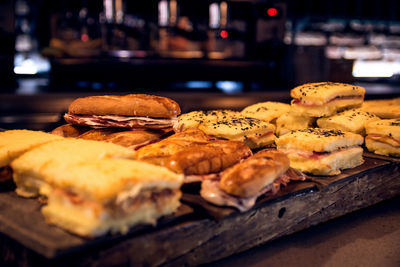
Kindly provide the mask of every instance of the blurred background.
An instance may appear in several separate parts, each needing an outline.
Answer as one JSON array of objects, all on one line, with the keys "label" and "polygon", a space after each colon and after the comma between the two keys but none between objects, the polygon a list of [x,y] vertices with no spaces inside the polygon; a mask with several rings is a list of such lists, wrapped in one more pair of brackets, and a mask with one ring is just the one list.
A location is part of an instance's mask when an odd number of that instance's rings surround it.
[{"label": "blurred background", "polygon": [[[182,93],[220,93],[234,95],[247,93],[266,94],[269,98],[280,97],[282,91],[286,97],[291,87],[308,82],[335,81],[359,84],[367,88],[367,97],[400,95],[400,2],[396,0],[339,0],[331,1],[309,0],[156,0],[137,1],[119,0],[73,0],[63,1],[41,0],[1,0],[0,5],[0,76],[2,82],[0,88],[1,110],[8,112],[15,111],[29,105],[29,98],[16,104],[11,95],[28,95],[60,93],[98,94],[104,92],[123,92],[174,93],[180,97]],[[43,106],[52,105],[48,100]]]},{"label": "blurred background", "polygon": [[76,0],[62,1],[40,0],[1,0],[0,34],[2,42],[0,50],[2,85],[1,92],[6,89],[26,88],[51,91],[92,90],[200,90],[233,92],[267,90],[271,88],[289,88],[300,83],[317,81],[374,82],[398,85],[400,77],[400,2],[396,0],[342,0],[330,1],[308,0],[228,0],[224,1],[208,0],[154,0],[138,1],[116,0]]}]

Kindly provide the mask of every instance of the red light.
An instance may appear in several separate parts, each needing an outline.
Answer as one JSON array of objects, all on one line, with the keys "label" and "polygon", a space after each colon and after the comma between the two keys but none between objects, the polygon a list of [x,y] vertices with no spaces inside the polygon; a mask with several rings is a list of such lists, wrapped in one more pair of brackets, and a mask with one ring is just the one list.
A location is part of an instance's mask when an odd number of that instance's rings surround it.
[{"label": "red light", "polygon": [[277,15],[278,12],[276,8],[269,8],[267,11],[268,16],[272,17]]},{"label": "red light", "polygon": [[81,35],[81,39],[83,42],[87,42],[89,39],[89,38],[88,34],[83,34]]},{"label": "red light", "polygon": [[225,30],[223,30],[220,32],[220,36],[224,39],[228,38],[228,32]]}]

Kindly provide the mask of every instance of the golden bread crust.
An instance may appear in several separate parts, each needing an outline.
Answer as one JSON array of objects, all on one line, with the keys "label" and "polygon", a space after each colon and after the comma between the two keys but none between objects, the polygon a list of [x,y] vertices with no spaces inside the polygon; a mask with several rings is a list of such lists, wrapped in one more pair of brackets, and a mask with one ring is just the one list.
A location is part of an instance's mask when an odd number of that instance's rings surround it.
[{"label": "golden bread crust", "polygon": [[368,150],[376,154],[387,156],[389,156],[400,157],[400,143],[398,143],[395,146],[389,143],[380,141],[381,140],[376,140],[372,139],[367,136],[365,140],[365,144]]},{"label": "golden bread crust", "polygon": [[310,129],[295,130],[288,133],[277,138],[276,142],[278,150],[284,149],[287,150],[301,150],[319,152],[330,152],[335,151],[341,148],[356,146],[360,146],[363,142],[364,138],[360,135],[349,132],[343,132],[339,130],[332,130],[316,128],[308,128]]},{"label": "golden bread crust", "polygon": [[269,122],[270,122],[276,119],[286,113],[290,111],[290,105],[288,104],[278,102],[266,101],[268,102],[263,102],[259,103],[249,106],[242,110],[242,112],[243,116],[248,117],[255,118]]},{"label": "golden bread crust", "polygon": [[361,110],[371,113],[381,118],[382,119],[389,119],[400,118],[400,103],[399,98],[394,98],[396,99],[378,100],[370,100],[364,101],[363,106],[362,104]]},{"label": "golden bread crust", "polygon": [[257,153],[253,156],[226,170],[222,173],[220,183],[220,188],[229,194],[242,197],[248,197],[256,195],[260,190],[274,182],[274,181],[288,170],[289,166],[289,159],[284,153],[273,150],[264,150]]},{"label": "golden bread crust", "polygon": [[11,161],[28,151],[43,144],[64,139],[60,136],[51,134],[39,131],[23,130],[10,130],[8,131],[0,132],[0,167],[4,167],[10,164]]},{"label": "golden bread crust", "polygon": [[394,138],[400,140],[400,119],[382,119],[384,120],[379,120],[367,123],[366,126],[366,133],[369,134],[374,134],[386,136]]},{"label": "golden bread crust", "polygon": [[369,122],[379,120],[379,117],[376,116],[367,112],[362,111],[357,109],[348,110],[334,115],[333,116],[321,118],[317,120],[317,124],[320,128],[335,129],[351,132],[363,135],[365,135],[365,125]]},{"label": "golden bread crust", "polygon": [[136,159],[145,161],[149,162],[153,164],[164,166],[169,158],[169,157],[178,152],[183,150],[188,147],[197,144],[203,144],[208,143],[207,135],[198,129],[193,128],[172,135],[164,139],[159,142],[148,145],[137,150]]},{"label": "golden bread crust", "polygon": [[147,144],[151,142],[159,140],[163,133],[163,132],[159,131],[143,130],[139,130],[123,131],[114,129],[105,128],[101,129],[94,129],[87,132],[79,136],[79,138],[87,140],[92,140],[103,141],[134,149],[138,145]]},{"label": "golden bread crust", "polygon": [[302,116],[292,112],[281,115],[276,121],[276,128],[277,126],[276,132],[277,136],[280,136],[293,130],[306,129],[312,127],[313,123],[315,122],[316,118],[307,116]]},{"label": "golden bread crust", "polygon": [[160,118],[173,118],[180,114],[180,108],[178,104],[169,98],[151,95],[139,94],[128,94],[130,95],[119,96],[115,95],[95,96],[91,96],[75,99],[70,105],[68,111],[70,113],[80,115],[111,115],[132,116]]},{"label": "golden bread crust", "polygon": [[205,122],[224,120],[224,119],[242,117],[240,112],[229,110],[212,110],[208,111],[194,111],[187,113],[183,114],[178,117],[178,123],[174,130],[177,132],[182,131],[191,128],[197,128],[201,124]]},{"label": "golden bread crust", "polygon": [[321,82],[317,83],[309,83],[301,85],[296,87],[289,92],[294,99],[298,99],[304,103],[311,103],[315,104],[322,105],[332,100],[337,97],[360,96],[363,100],[365,93],[365,89],[362,87],[349,84],[333,82]]},{"label": "golden bread crust", "polygon": [[246,143],[252,149],[261,147],[272,144],[275,138],[274,134],[275,126],[271,124],[264,121],[258,119],[252,118],[240,117],[242,118],[234,118],[228,119],[209,122],[205,122],[199,125],[199,129],[206,133],[208,135],[214,136],[220,138],[236,141],[242,141]]},{"label": "golden bread crust", "polygon": [[52,130],[51,133],[52,134],[58,135],[64,137],[77,137],[90,130],[92,128],[82,126],[78,126],[69,124],[64,124]]},{"label": "golden bread crust", "polygon": [[201,175],[219,172],[237,163],[241,160],[251,155],[252,153],[249,147],[242,142],[217,140],[206,144],[199,144],[187,147],[187,148],[172,155],[168,160],[166,164],[166,167],[178,173],[182,173],[186,175]]}]

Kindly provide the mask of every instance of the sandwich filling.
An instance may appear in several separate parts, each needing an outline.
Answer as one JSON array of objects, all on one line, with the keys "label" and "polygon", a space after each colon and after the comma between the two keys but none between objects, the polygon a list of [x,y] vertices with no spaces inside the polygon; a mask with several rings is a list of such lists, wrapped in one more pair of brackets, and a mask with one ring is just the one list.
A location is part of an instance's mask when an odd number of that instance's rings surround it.
[{"label": "sandwich filling", "polygon": [[316,106],[321,106],[321,105],[329,103],[340,100],[362,100],[363,98],[363,96],[359,95],[352,95],[350,96],[336,96],[336,97],[329,100],[324,103],[321,103],[307,102],[302,99],[294,99],[292,100],[292,104],[311,107]]},{"label": "sandwich filling", "polygon": [[378,134],[367,134],[369,135],[365,138],[372,140],[377,141],[388,144],[394,147],[400,147],[400,139],[395,138],[391,136],[389,136]]},{"label": "sandwich filling", "polygon": [[65,120],[69,123],[76,125],[95,127],[107,127],[130,128],[141,128],[160,129],[164,128],[173,127],[178,121],[177,117],[166,119],[160,118],[138,117],[121,116],[113,115],[79,115],[68,113],[64,115]]},{"label": "sandwich filling", "polygon": [[282,175],[278,177],[270,184],[261,189],[258,193],[252,196],[248,197],[243,197],[235,196],[226,192],[220,188],[220,175],[216,176],[211,179],[207,179],[202,182],[200,194],[205,199],[209,202],[219,206],[228,206],[237,208],[239,211],[243,212],[248,210],[252,208],[259,197],[268,193],[269,194],[273,195],[277,194],[282,186],[286,186],[291,180],[295,180],[304,181],[307,177],[302,173],[290,167],[287,172]]},{"label": "sandwich filling", "polygon": [[128,231],[130,225],[138,223],[148,223],[155,224],[158,217],[171,213],[179,206],[179,200],[181,193],[179,189],[161,188],[144,189],[138,192],[135,190],[121,192],[114,198],[103,203],[98,201],[93,200],[65,189],[59,188],[52,190],[48,198],[48,205],[43,208],[43,212],[47,219],[52,223],[60,225],[68,230],[82,235],[91,236],[96,236],[104,233],[108,231],[124,233]]}]

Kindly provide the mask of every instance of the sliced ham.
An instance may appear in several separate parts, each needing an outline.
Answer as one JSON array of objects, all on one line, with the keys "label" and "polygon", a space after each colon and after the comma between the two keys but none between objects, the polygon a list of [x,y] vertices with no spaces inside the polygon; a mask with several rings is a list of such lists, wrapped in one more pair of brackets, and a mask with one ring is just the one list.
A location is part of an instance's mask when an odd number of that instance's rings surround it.
[{"label": "sliced ham", "polygon": [[290,168],[286,173],[279,177],[271,184],[265,187],[259,191],[256,195],[249,197],[239,197],[231,195],[222,190],[219,185],[220,180],[220,176],[216,176],[215,178],[203,180],[200,193],[203,198],[212,203],[219,206],[229,206],[237,208],[239,211],[243,212],[248,210],[253,207],[258,197],[267,193],[275,194],[279,191],[281,186],[285,186],[292,180],[304,181],[307,177],[302,173],[294,169]]},{"label": "sliced ham", "polygon": [[161,119],[145,117],[133,117],[110,115],[77,115],[68,113],[63,116],[67,122],[76,125],[96,127],[107,127],[130,128],[143,128],[158,129],[172,127],[177,123],[177,118],[165,119]]}]

